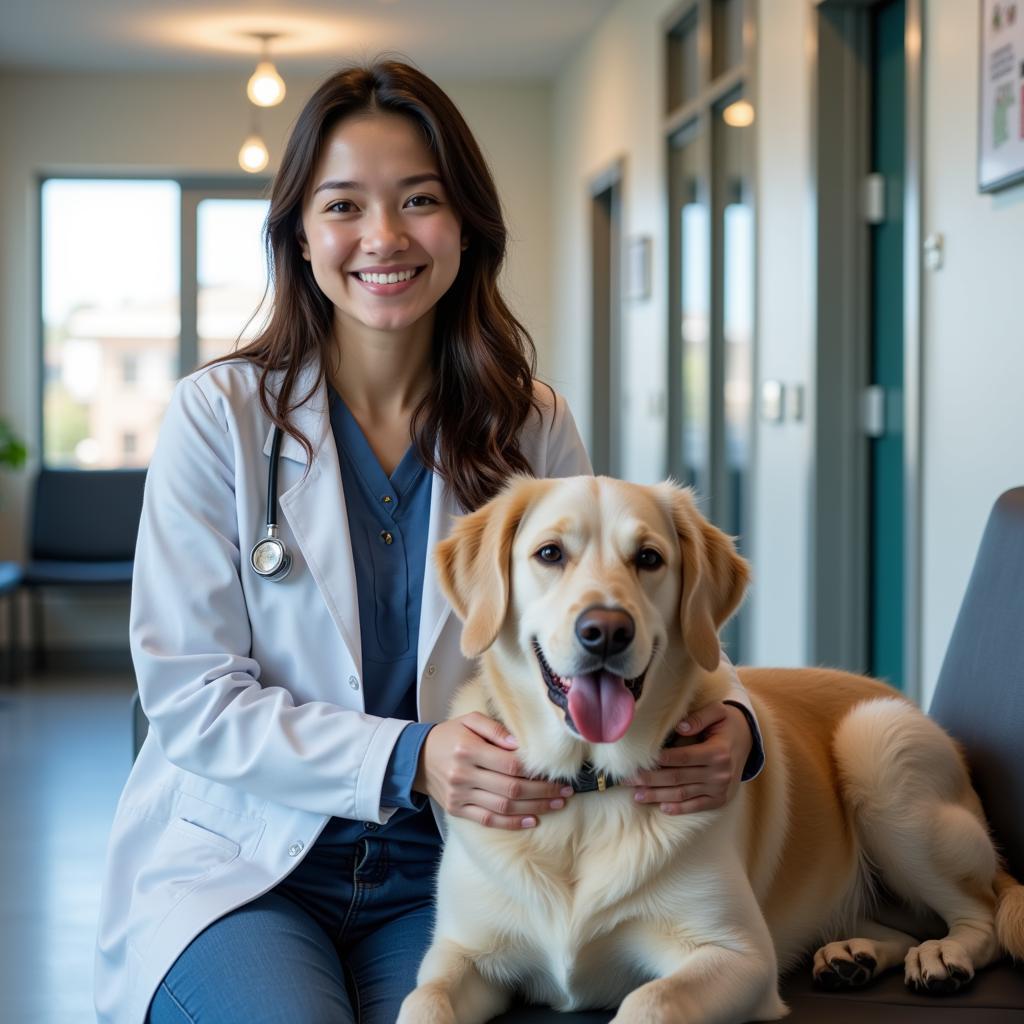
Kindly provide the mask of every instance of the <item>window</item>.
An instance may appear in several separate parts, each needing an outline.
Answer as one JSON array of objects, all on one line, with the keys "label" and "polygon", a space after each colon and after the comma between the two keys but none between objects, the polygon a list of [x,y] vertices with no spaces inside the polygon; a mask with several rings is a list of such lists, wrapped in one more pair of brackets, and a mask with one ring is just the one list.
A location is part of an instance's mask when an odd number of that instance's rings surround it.
[{"label": "window", "polygon": [[43,460],[47,465],[89,469],[147,465],[176,379],[203,361],[231,350],[238,338],[251,339],[257,320],[246,330],[268,283],[260,231],[269,205],[250,182],[237,189],[176,179],[111,179],[47,178],[40,184]]},{"label": "window", "polygon": [[[746,551],[749,522],[754,380],[755,221],[752,190],[754,105],[751,99],[753,18],[750,0],[693,0],[680,6],[665,27],[665,88],[670,210],[670,333],[669,442],[670,474],[697,489],[704,511]],[[722,633],[733,657],[743,657],[744,610]]]},{"label": "window", "polygon": [[197,204],[198,301],[197,305],[198,362],[201,364],[232,351],[240,335],[242,343],[250,341],[257,335],[262,321],[269,310],[269,300],[262,305],[266,283],[262,230],[268,207],[266,200],[230,198],[203,198]]}]

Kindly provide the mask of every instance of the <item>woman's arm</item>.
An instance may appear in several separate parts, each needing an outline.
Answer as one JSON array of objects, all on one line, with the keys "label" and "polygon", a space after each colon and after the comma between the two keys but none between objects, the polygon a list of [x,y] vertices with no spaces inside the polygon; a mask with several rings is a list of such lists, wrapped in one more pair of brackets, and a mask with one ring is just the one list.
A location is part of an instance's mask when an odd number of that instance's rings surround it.
[{"label": "woman's arm", "polygon": [[193,773],[310,812],[378,822],[386,821],[394,809],[381,807],[381,791],[390,755],[407,722],[367,715],[326,700],[297,704],[286,686],[261,684],[261,667],[251,655],[252,635],[240,574],[249,554],[239,546],[232,425],[219,418],[195,380],[188,378],[176,387],[148,473],[135,561],[130,628],[131,646],[142,704],[163,754],[174,764]]}]

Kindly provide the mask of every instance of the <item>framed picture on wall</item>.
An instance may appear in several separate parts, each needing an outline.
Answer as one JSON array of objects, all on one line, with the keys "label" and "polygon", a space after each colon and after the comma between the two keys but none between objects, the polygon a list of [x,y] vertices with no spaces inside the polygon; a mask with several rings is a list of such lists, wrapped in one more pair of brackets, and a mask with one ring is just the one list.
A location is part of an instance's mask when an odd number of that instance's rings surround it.
[{"label": "framed picture on wall", "polygon": [[981,15],[979,79],[979,132],[978,187],[981,192],[993,191],[1024,180],[1024,0],[980,0]]}]

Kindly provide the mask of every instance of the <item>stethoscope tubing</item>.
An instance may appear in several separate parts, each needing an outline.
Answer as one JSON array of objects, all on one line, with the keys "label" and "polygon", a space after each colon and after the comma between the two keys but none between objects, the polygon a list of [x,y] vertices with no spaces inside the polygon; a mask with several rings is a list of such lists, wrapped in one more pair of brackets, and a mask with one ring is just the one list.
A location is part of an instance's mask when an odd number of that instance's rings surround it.
[{"label": "stethoscope tubing", "polygon": [[275,424],[273,430],[268,477],[266,511],[266,535],[254,544],[250,554],[250,566],[255,574],[271,582],[282,581],[288,574],[292,564],[292,558],[285,545],[278,535],[278,470],[280,450],[283,434],[282,428]]},{"label": "stethoscope tubing", "polygon": [[280,427],[275,424],[273,431],[268,476],[266,511],[266,525],[268,529],[277,527],[278,503],[277,483],[279,456],[283,433]]}]

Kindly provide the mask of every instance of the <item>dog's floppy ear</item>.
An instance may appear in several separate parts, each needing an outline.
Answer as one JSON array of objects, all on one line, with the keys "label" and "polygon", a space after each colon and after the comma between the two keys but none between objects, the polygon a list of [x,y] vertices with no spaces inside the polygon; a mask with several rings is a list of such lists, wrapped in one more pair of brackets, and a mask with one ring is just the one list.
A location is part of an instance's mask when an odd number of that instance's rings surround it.
[{"label": "dog's floppy ear", "polygon": [[527,508],[537,493],[539,482],[527,477],[515,477],[501,493],[477,510],[458,518],[449,537],[435,546],[434,561],[441,589],[464,624],[461,640],[462,653],[469,658],[478,656],[494,642],[506,617],[510,590],[511,550],[513,538]]},{"label": "dog's floppy ear", "polygon": [[743,599],[750,576],[749,564],[737,554],[733,540],[706,520],[696,509],[689,491],[670,483],[661,485],[670,497],[672,516],[681,549],[683,580],[680,614],[683,638],[688,650],[697,663],[706,670],[713,671],[720,662],[719,630],[735,611]]}]

